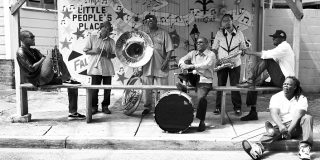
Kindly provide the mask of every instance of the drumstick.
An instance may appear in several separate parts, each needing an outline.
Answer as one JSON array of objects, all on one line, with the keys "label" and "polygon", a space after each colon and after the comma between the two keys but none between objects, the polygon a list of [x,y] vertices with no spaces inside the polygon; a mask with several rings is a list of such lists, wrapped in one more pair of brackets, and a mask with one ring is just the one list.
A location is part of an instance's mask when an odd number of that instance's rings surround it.
[{"label": "drumstick", "polygon": [[140,120],[140,121],[136,130],[134,134],[135,137],[139,129],[143,119],[145,115],[143,114],[142,113]]}]

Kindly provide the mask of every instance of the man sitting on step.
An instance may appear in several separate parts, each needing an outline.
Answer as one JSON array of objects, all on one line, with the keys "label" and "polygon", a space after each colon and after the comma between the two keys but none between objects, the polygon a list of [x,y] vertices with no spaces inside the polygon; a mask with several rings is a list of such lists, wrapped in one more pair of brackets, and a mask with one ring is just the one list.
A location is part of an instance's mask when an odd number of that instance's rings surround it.
[{"label": "man sitting on step", "polygon": [[273,126],[270,122],[266,122],[265,126],[266,132],[262,137],[258,143],[251,143],[246,140],[242,142],[243,149],[247,152],[252,159],[260,159],[263,153],[268,146],[273,142],[281,139],[285,139],[298,138],[302,135],[302,139],[299,144],[299,155],[300,159],[306,160],[310,160],[310,152],[313,142],[313,117],[307,114],[308,103],[306,97],[302,95],[302,88],[300,87],[300,83],[298,79],[292,76],[288,76],[285,80],[283,84],[283,90],[279,92],[272,96],[269,105],[271,117],[274,122],[277,126]]}]

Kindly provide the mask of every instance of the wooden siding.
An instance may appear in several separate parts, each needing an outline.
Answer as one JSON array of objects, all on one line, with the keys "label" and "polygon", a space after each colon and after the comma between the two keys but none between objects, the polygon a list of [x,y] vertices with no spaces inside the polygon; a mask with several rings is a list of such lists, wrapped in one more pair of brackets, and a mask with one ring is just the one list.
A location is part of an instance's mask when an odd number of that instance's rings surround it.
[{"label": "wooden siding", "polygon": [[[303,89],[307,92],[320,92],[320,80],[319,82],[320,74],[320,10],[308,9],[304,9],[304,16],[301,22],[301,31],[300,48],[299,71],[299,78],[301,82]],[[293,15],[290,9],[274,9],[270,10],[266,10],[265,27],[265,38],[264,36],[265,44],[265,49],[273,48],[272,39],[267,35],[274,33],[276,29],[280,29],[284,30],[287,34],[287,40],[292,46],[293,21]]]},{"label": "wooden siding", "polygon": [[[36,47],[40,49],[44,54],[48,51],[46,50],[52,49],[54,45],[58,45],[59,41],[58,40],[58,31],[57,16],[57,12],[48,11],[37,9],[21,8],[20,13],[20,18],[21,16],[20,22],[21,28],[25,30],[29,30],[34,33],[37,37],[36,38]],[[4,18],[3,3],[0,3],[0,59],[4,59],[6,58],[5,47]]]},{"label": "wooden siding", "polygon": [[33,32],[36,37],[35,41],[37,49],[38,48],[44,54],[46,54],[48,50],[52,49],[54,45],[58,45],[59,41],[58,40],[58,27],[57,20],[58,20],[56,12],[40,10],[36,10],[23,8],[21,10],[20,18],[21,17],[20,21],[21,29],[24,30],[28,30],[32,32]]},{"label": "wooden siding", "polygon": [[3,1],[1,1],[0,4],[0,59],[5,59],[6,55],[5,50],[5,43],[4,38],[5,40],[4,29],[4,14]]}]

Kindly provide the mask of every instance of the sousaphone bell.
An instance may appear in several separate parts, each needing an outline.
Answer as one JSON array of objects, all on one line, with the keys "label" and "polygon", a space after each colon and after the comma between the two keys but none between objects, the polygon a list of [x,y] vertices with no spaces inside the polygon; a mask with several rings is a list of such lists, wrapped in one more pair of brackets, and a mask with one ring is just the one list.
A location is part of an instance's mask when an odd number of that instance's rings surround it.
[{"label": "sousaphone bell", "polygon": [[118,39],[116,43],[116,54],[121,63],[122,63],[127,66],[135,68],[140,67],[144,65],[149,62],[153,54],[153,44],[152,40],[149,35],[142,31],[139,31],[135,30],[133,31],[128,31],[122,34]]}]

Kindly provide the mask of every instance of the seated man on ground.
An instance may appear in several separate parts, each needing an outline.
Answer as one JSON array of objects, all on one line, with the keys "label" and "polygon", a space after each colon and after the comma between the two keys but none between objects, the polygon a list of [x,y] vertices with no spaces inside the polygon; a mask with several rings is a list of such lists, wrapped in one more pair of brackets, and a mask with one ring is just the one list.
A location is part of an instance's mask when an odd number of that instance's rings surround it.
[{"label": "seated man on ground", "polygon": [[298,138],[302,136],[299,146],[299,157],[304,160],[310,160],[310,152],[313,142],[313,119],[311,115],[307,114],[307,110],[308,106],[307,98],[302,94],[302,89],[299,80],[292,76],[288,76],[285,80],[283,84],[283,90],[279,92],[272,96],[269,105],[271,117],[274,122],[277,126],[273,126],[270,122],[266,122],[265,129],[266,127],[266,133],[262,137],[258,143],[251,143],[246,140],[242,141],[242,146],[252,159],[259,159],[262,155],[265,150],[275,141],[283,139],[287,139]]},{"label": "seated man on ground", "polygon": [[[200,121],[198,129],[200,132],[205,130],[205,122],[204,124],[206,114],[207,106],[207,102],[206,97],[208,93],[212,88],[213,78],[213,66],[215,58],[215,54],[211,51],[208,48],[208,41],[205,37],[200,37],[197,41],[197,46],[198,50],[194,50],[190,52],[179,60],[179,67],[184,70],[192,70],[193,74],[198,74],[193,76],[192,75],[193,80],[192,84],[193,83],[197,89],[197,95],[198,101],[197,112],[196,116]],[[179,82],[177,84],[177,88],[183,91],[186,91],[186,86]],[[184,76],[185,80],[189,80],[187,79],[191,77],[190,75],[188,76]],[[189,61],[191,61],[191,63],[186,63],[188,64],[184,63]]]},{"label": "seated man on ground", "polygon": [[[80,82],[72,79],[66,65],[63,60],[62,55],[56,49],[57,55],[54,56],[58,59],[54,63],[52,59],[52,54],[56,54],[51,52],[46,56],[40,53],[40,51],[36,49],[30,47],[35,45],[35,37],[32,32],[25,30],[20,32],[20,39],[22,43],[21,47],[18,50],[16,55],[19,66],[23,76],[27,81],[35,86],[39,86],[51,84],[60,84],[64,83],[75,84],[80,84]],[[85,119],[85,116],[77,112],[78,94],[78,89],[68,88],[69,109],[69,113],[68,120]],[[55,72],[53,68],[53,67],[55,67]],[[56,68],[58,65],[59,69]]]},{"label": "seated man on ground", "polygon": [[[289,43],[286,42],[286,33],[281,30],[277,30],[273,35],[269,35],[273,38],[273,43],[276,47],[274,49],[258,52],[246,51],[245,53],[250,55],[254,55],[260,57],[261,59],[251,71],[251,75],[246,82],[243,82],[237,85],[238,87],[243,88],[254,88],[256,84],[260,81],[261,74],[267,69],[269,76],[270,74],[271,82],[267,84],[271,86],[281,87],[284,81],[285,77],[291,76],[295,76],[294,67],[294,61],[295,63],[294,53]],[[257,91],[248,91],[246,101],[247,106],[251,108],[250,113],[239,120],[243,121],[258,120],[258,115],[256,109],[257,95]]]}]

